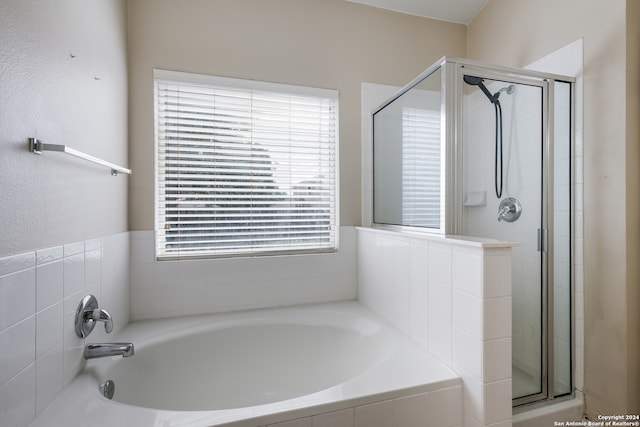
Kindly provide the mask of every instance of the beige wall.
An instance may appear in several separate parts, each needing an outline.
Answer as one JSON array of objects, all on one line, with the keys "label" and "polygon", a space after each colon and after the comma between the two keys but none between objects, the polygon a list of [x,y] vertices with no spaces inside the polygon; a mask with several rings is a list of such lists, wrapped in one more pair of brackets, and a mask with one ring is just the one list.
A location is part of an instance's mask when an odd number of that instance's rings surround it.
[{"label": "beige wall", "polygon": [[126,53],[126,5],[124,1],[104,0],[63,0],[52,2],[32,0],[4,0],[0,7],[0,257],[13,254],[107,235],[127,230],[127,180],[126,176],[112,177],[108,169],[96,166],[60,153],[48,153],[38,156],[27,152],[27,137],[36,137],[53,144],[67,144],[71,147],[119,164],[127,165],[127,76]]},{"label": "beige wall", "polygon": [[[627,50],[625,0],[602,2],[598,0],[491,0],[468,27],[468,57],[494,63],[521,67],[579,38],[584,37],[584,200],[585,372],[584,385],[588,415],[639,413],[640,405],[637,350],[640,338],[637,317],[638,297],[638,201],[637,96],[637,82],[633,82],[633,92],[628,92],[627,83],[638,75],[626,76],[628,50],[637,71],[637,43],[630,43]],[[628,17],[637,26],[637,8],[634,4],[634,17]]]},{"label": "beige wall", "polygon": [[231,77],[336,89],[340,91],[340,125],[341,225],[359,224],[361,203],[360,140],[360,85],[362,81],[403,86],[443,55],[463,56],[466,48],[466,27],[382,10],[340,0],[181,0],[129,0],[130,153],[131,165],[135,172],[130,185],[130,225],[132,230],[150,230],[154,228],[153,115],[153,68],[158,68]]},{"label": "beige wall", "polygon": [[628,276],[627,285],[627,355],[627,374],[630,379],[627,383],[628,395],[631,399],[635,399],[635,406],[630,406],[636,414],[640,412],[640,309],[640,238],[640,48],[640,3],[636,0],[627,0],[627,15],[626,20],[627,42],[627,65],[626,88],[627,96],[626,127],[627,133],[626,138],[627,146],[626,161],[627,183],[626,187],[627,205],[627,272]]}]

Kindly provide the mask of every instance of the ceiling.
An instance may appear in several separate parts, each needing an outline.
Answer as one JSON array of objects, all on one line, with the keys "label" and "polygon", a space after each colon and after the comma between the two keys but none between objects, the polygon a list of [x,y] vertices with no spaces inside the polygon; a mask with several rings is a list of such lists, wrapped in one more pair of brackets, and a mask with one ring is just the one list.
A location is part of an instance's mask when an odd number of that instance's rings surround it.
[{"label": "ceiling", "polygon": [[346,0],[354,2],[408,14],[457,23],[467,24],[476,16],[489,0]]}]

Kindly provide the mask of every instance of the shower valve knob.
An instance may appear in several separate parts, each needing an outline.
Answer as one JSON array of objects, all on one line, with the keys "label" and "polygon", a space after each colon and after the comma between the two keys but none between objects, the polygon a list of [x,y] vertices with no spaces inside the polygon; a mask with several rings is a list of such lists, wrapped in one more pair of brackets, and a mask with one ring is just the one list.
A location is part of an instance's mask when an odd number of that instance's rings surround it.
[{"label": "shower valve knob", "polygon": [[520,202],[516,199],[512,197],[509,197],[502,200],[499,206],[498,215],[498,221],[513,222],[517,220],[520,216],[522,212],[522,206]]},{"label": "shower valve knob", "polygon": [[82,300],[78,306],[76,311],[75,322],[76,335],[79,337],[84,338],[92,332],[97,322],[103,322],[104,324],[106,333],[111,333],[113,329],[113,321],[110,315],[106,310],[98,308],[97,299],[92,295],[87,295]]}]

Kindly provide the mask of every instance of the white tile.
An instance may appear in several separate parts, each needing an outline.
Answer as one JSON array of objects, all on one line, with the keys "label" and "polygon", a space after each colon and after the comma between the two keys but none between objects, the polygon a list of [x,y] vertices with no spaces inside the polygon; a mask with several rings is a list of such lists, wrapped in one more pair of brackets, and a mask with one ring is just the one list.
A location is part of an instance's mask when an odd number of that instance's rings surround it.
[{"label": "white tile", "polygon": [[411,317],[410,313],[411,301],[410,289],[411,287],[409,270],[395,269],[393,289],[394,291],[394,303],[395,305],[393,315],[394,323],[399,329],[408,334],[410,333],[411,323]]},{"label": "white tile", "polygon": [[77,242],[66,244],[63,247],[64,258],[71,256],[79,254],[84,253],[84,241],[80,242]]},{"label": "white tile", "polygon": [[393,427],[393,406],[391,400],[381,402],[368,405],[359,406],[355,408],[355,427]]},{"label": "white tile", "polygon": [[427,243],[420,241],[416,239],[412,239],[410,248],[411,252],[410,269],[412,275],[428,278],[428,260],[429,248]]},{"label": "white tile", "polygon": [[434,391],[429,393],[429,401],[427,407],[427,425],[435,427],[452,427],[462,425],[463,418],[462,391],[462,386],[448,388]]},{"label": "white tile", "polygon": [[83,289],[85,285],[84,276],[84,253],[74,254],[64,258],[63,275],[64,279],[63,286],[65,298],[74,294]]},{"label": "white tile", "polygon": [[428,279],[423,276],[415,275],[411,274],[410,279],[410,336],[424,346],[428,348],[428,323],[429,319],[428,296]]},{"label": "white tile", "polygon": [[306,418],[301,418],[274,424],[268,424],[268,426],[266,427],[312,427],[311,417],[304,417]]},{"label": "white tile", "polygon": [[451,285],[452,277],[451,267],[452,265],[452,259],[451,250],[438,245],[435,245],[430,241],[429,252],[428,269],[429,279],[445,285]]},{"label": "white tile", "polygon": [[457,327],[453,327],[453,361],[454,365],[460,366],[477,380],[482,382],[483,348],[482,341]]},{"label": "white tile", "polygon": [[88,252],[102,248],[103,245],[102,238],[94,238],[96,239],[92,239],[86,240],[84,242],[84,252]]},{"label": "white tile", "polygon": [[205,285],[190,285],[182,287],[180,296],[181,312],[184,315],[206,313],[208,309],[208,287]]},{"label": "white tile", "polygon": [[434,315],[429,315],[429,351],[433,354],[446,365],[450,367],[452,363],[452,344],[451,340],[452,328],[451,323],[443,320],[439,317]]},{"label": "white tile", "polygon": [[130,244],[131,256],[131,263],[135,265],[142,264],[151,264],[156,261],[155,256],[155,243],[153,239],[138,239],[132,237]]},{"label": "white tile", "polygon": [[84,265],[85,270],[84,275],[84,282],[85,286],[98,282],[101,278],[102,274],[101,268],[102,260],[102,248],[98,248],[90,251],[85,252]]},{"label": "white tile", "polygon": [[394,268],[397,269],[403,270],[408,272],[410,268],[411,262],[411,252],[410,239],[398,237],[393,239],[394,248],[393,249],[393,258]]},{"label": "white tile", "polygon": [[8,383],[0,388],[0,421],[3,426],[12,427],[25,427],[32,421],[35,416],[36,399],[35,394],[35,381],[36,373],[35,364],[32,364],[21,372]]},{"label": "white tile", "polygon": [[8,381],[29,365],[35,361],[35,316],[32,316],[0,332],[0,364],[0,386],[4,385]]},{"label": "white tile", "polygon": [[63,379],[64,385],[69,384],[75,377],[84,365],[84,361],[83,356],[84,346],[83,344],[75,345],[77,337],[73,337],[69,335],[65,335],[63,349]]},{"label": "white tile", "polygon": [[224,311],[232,308],[235,300],[234,294],[235,292],[235,283],[222,283],[224,284],[212,285],[207,285],[207,304],[210,312]]},{"label": "white tile", "polygon": [[454,289],[453,294],[452,308],[453,316],[453,325],[465,330],[477,339],[482,339],[483,335],[483,300],[479,297],[474,296]]},{"label": "white tile", "polygon": [[103,277],[122,270],[128,268],[129,262],[129,246],[128,233],[120,233],[118,234],[106,236],[103,240],[102,261],[102,267]]},{"label": "white tile", "polygon": [[484,420],[485,424],[490,424],[512,419],[512,381],[509,379],[490,383],[484,385]]},{"label": "white tile", "polygon": [[[83,360],[82,355],[85,341],[76,335],[75,328],[75,313],[78,304],[84,296],[84,293],[79,293],[65,299],[63,303],[63,363],[64,369],[63,373],[65,386],[70,382],[81,368]],[[101,325],[97,325],[96,328],[104,327]]]},{"label": "white tile", "polygon": [[131,274],[131,288],[134,289],[148,288],[152,288],[154,284],[154,264],[131,264],[130,268]]},{"label": "white tile", "polygon": [[[106,276],[100,283],[101,300],[99,300],[99,304],[111,314],[113,321],[113,333],[116,333],[130,322],[130,297],[129,274],[123,273]],[[91,287],[86,290],[90,291]]]},{"label": "white tile", "polygon": [[483,293],[482,285],[483,275],[483,257],[459,252],[454,250],[452,256],[452,282],[454,289],[460,290],[477,297],[482,297]]},{"label": "white tile", "polygon": [[[82,300],[86,293],[82,292],[68,297],[63,300],[63,336],[68,335],[75,335],[75,315],[78,306]],[[98,304],[100,305],[100,295],[95,295],[98,300]]]},{"label": "white tile", "polygon": [[44,249],[40,249],[36,251],[36,265],[41,265],[52,262],[62,260],[63,258],[63,246],[57,246],[53,247]]},{"label": "white tile", "polygon": [[41,310],[63,299],[63,260],[59,260],[42,265],[36,266],[36,310]]},{"label": "white tile", "polygon": [[63,302],[61,301],[36,314],[36,358],[41,356],[57,345],[61,345],[63,337]]},{"label": "white tile", "polygon": [[434,315],[438,316],[444,320],[451,321],[452,313],[452,292],[450,287],[442,285],[438,283],[430,281],[429,284],[428,296],[429,310],[430,315]]},{"label": "white tile", "polygon": [[393,416],[392,423],[393,427],[422,427],[428,415],[429,393],[422,393],[420,394],[394,399],[392,402],[393,407],[392,410]]},{"label": "white tile", "polygon": [[59,344],[36,361],[36,413],[40,413],[48,404],[62,389],[64,384],[63,379],[63,357],[62,344]]},{"label": "white tile", "polygon": [[155,313],[155,308],[153,305],[152,300],[153,290],[146,288],[131,289],[131,319],[132,321],[152,318]]},{"label": "white tile", "polygon": [[354,410],[352,407],[347,409],[318,415],[312,417],[312,427],[354,427]]},{"label": "white tile", "polygon": [[502,338],[483,342],[484,349],[483,356],[483,380],[486,382],[496,381],[511,378],[512,372],[512,339],[508,338]]},{"label": "white tile", "polygon": [[35,262],[36,256],[35,252],[31,251],[26,253],[18,254],[6,257],[0,258],[0,276],[11,274],[19,271],[35,267]]},{"label": "white tile", "polygon": [[0,330],[4,329],[34,314],[35,312],[35,268],[30,268],[21,271],[0,277]]},{"label": "white tile", "polygon": [[488,340],[500,338],[507,338],[511,336],[512,329],[511,320],[511,297],[503,297],[499,298],[485,299],[483,306],[483,339]]},{"label": "white tile", "polygon": [[[473,418],[478,421],[483,421],[483,390],[482,383],[478,381],[463,369],[458,366],[454,366],[454,371],[459,375],[460,375],[463,381],[463,410],[469,414]],[[467,418],[466,414],[464,419],[466,427]]]},{"label": "white tile", "polygon": [[479,421],[467,411],[463,411],[463,426],[466,427],[483,427],[482,423]]},{"label": "white tile", "polygon": [[491,298],[511,295],[510,283],[512,271],[511,270],[511,256],[488,256],[483,258],[483,298]]}]

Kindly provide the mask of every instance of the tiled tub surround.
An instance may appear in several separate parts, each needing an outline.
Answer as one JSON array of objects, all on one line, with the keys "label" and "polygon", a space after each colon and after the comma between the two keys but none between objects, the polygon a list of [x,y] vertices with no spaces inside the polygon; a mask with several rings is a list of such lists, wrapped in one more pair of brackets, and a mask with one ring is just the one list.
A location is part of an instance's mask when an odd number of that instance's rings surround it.
[{"label": "tiled tub surround", "polygon": [[28,425],[75,376],[83,367],[82,353],[85,342],[98,342],[108,338],[102,325],[98,325],[90,337],[82,339],[75,335],[74,317],[77,305],[84,295],[90,293],[97,297],[100,305],[113,316],[115,333],[129,322],[129,233],[125,232],[96,239],[77,242],[15,255],[0,259],[0,427],[19,427]]},{"label": "tiled tub surround", "polygon": [[356,240],[354,227],[342,226],[339,233],[340,249],[335,253],[282,256],[244,257],[180,261],[155,261],[154,231],[131,231],[131,310],[132,320],[159,318],[312,303],[355,299],[357,286],[356,259]]},{"label": "tiled tub surround", "polygon": [[401,233],[369,228],[357,228],[358,250],[359,300],[390,321],[425,347],[444,364],[454,370],[463,380],[463,422],[465,427],[488,426],[510,426],[512,417],[511,398],[512,394],[511,367],[511,248],[514,244],[485,239],[446,238],[419,234]]},{"label": "tiled tub surround", "polygon": [[[79,425],[90,418],[92,426],[181,427],[227,426],[260,427],[269,426],[292,427],[454,427],[462,425],[462,388],[460,378],[433,357],[422,347],[358,302],[349,301],[250,311],[179,317],[133,322],[115,337],[119,341],[136,342],[136,356],[129,358],[89,360],[85,369],[36,420],[32,427],[59,425]],[[116,384],[116,396],[112,402],[99,396],[97,383],[112,378]],[[178,390],[162,388],[164,380]],[[190,378],[188,387],[179,386],[184,378]],[[216,382],[206,378],[209,374],[216,377]]]}]

